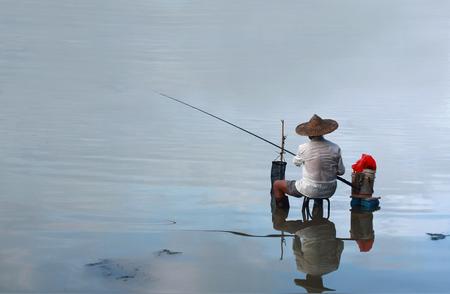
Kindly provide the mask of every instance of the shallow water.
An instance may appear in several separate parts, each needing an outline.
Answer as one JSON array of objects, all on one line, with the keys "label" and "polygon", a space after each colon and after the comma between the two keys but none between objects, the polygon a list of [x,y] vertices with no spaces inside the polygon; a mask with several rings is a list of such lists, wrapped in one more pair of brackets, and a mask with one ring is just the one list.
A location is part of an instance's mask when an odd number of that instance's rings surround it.
[{"label": "shallow water", "polygon": [[[306,140],[294,134],[295,125],[316,113],[339,120],[339,130],[327,137],[341,146],[349,180],[351,164],[363,153],[371,153],[379,163],[374,193],[381,197],[381,209],[373,213],[374,244],[369,252],[360,252],[356,241],[345,241],[337,270],[323,276],[323,286],[342,293],[381,292],[448,292],[450,239],[431,241],[426,232],[450,234],[449,166],[450,120],[448,37],[450,7],[448,1],[290,1],[280,2],[242,1],[100,1],[4,0],[0,2],[0,168],[0,292],[278,292],[289,293],[307,291],[295,284],[295,279],[306,279],[305,273],[298,270],[291,236],[284,246],[279,238],[255,238],[208,230],[236,231],[254,235],[280,234],[273,225],[269,204],[270,163],[278,154],[271,146],[226,125],[159,96],[153,90],[176,96],[236,123],[274,141],[280,141],[280,119],[285,119],[288,131],[287,148],[293,151]],[[332,199],[331,221],[335,224],[337,238],[351,237],[350,189],[341,183]],[[288,220],[300,219],[300,200],[292,200]],[[299,170],[288,163],[287,178],[298,178]],[[165,249],[182,254],[157,254]]]}]

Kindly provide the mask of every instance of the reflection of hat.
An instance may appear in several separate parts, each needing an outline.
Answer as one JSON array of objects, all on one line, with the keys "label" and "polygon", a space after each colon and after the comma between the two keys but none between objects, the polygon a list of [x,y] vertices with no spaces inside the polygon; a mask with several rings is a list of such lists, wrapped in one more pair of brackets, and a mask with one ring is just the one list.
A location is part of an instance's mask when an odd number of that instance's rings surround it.
[{"label": "reflection of hat", "polygon": [[303,136],[319,136],[327,134],[332,132],[338,128],[338,124],[335,120],[329,119],[322,119],[319,115],[314,114],[312,118],[307,122],[299,124],[296,128],[296,133]]},{"label": "reflection of hat", "polygon": [[302,287],[306,289],[308,293],[321,293],[325,291],[335,291],[334,289],[330,289],[323,286],[323,281],[321,276],[313,276],[308,274],[305,279],[296,279],[294,280],[295,284]]},{"label": "reflection of hat", "polygon": [[334,223],[326,220],[299,230],[295,234],[293,249],[296,259],[297,269],[302,272],[306,273],[313,276],[320,276],[334,271],[338,269],[343,248],[344,245],[342,240],[336,239],[336,232]]}]

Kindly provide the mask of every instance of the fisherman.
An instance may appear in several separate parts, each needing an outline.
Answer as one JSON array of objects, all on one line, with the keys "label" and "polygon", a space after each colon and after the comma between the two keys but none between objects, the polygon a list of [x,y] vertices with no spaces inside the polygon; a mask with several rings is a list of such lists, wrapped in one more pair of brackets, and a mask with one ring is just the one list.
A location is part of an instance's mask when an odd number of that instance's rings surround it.
[{"label": "fisherman", "polygon": [[278,207],[283,207],[288,205],[286,194],[299,198],[305,196],[312,198],[329,198],[334,194],[337,186],[337,176],[345,174],[345,168],[342,161],[340,146],[324,138],[324,135],[332,132],[338,128],[338,124],[335,120],[329,119],[323,119],[314,113],[312,118],[307,122],[299,124],[296,128],[296,133],[302,136],[308,136],[310,141],[299,146],[297,155],[293,159],[293,163],[297,166],[303,166],[302,174],[303,178],[296,180],[278,180],[274,182],[273,189],[276,202]]}]

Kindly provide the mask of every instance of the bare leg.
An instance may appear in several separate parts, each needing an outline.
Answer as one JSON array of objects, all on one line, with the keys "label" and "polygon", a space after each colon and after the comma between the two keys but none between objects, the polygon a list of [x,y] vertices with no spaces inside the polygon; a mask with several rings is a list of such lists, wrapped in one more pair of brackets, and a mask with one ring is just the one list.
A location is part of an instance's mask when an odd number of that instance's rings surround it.
[{"label": "bare leg", "polygon": [[287,196],[284,194],[287,193],[287,184],[285,180],[277,180],[274,182],[273,189],[275,198],[277,202],[281,201],[283,198],[283,197]]}]

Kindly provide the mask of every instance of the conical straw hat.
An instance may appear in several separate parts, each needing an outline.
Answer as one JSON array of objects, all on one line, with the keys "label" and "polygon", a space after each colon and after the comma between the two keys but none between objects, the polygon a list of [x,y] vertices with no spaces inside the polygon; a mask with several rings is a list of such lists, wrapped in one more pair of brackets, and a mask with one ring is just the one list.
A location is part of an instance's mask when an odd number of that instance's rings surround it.
[{"label": "conical straw hat", "polygon": [[311,119],[307,122],[299,124],[296,128],[296,133],[303,136],[319,136],[327,134],[332,132],[338,128],[338,122],[332,119],[322,119],[319,115],[314,114]]}]

